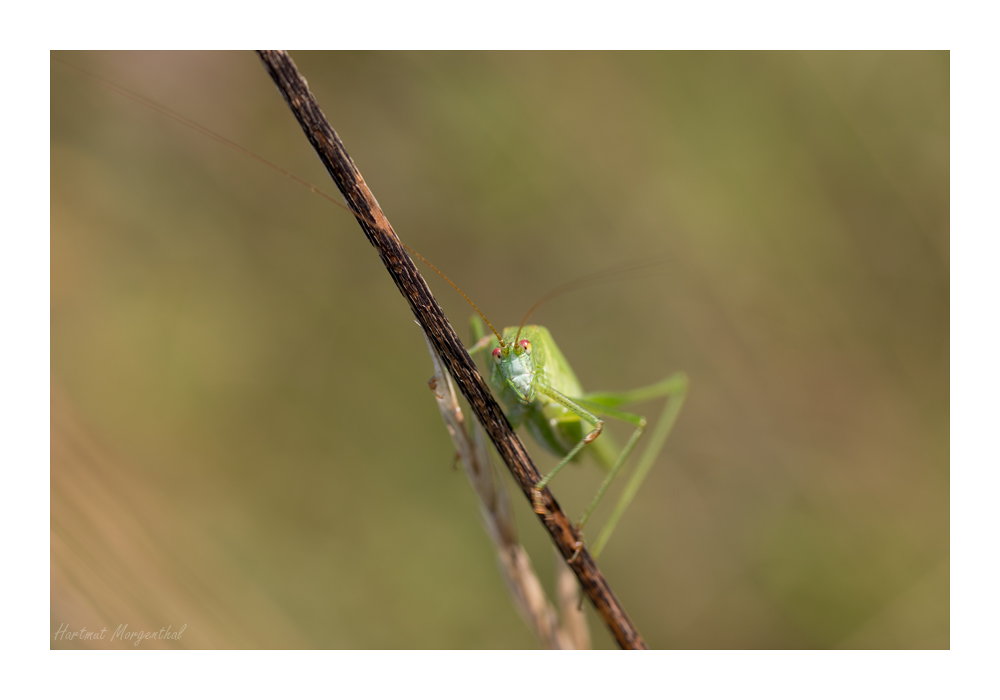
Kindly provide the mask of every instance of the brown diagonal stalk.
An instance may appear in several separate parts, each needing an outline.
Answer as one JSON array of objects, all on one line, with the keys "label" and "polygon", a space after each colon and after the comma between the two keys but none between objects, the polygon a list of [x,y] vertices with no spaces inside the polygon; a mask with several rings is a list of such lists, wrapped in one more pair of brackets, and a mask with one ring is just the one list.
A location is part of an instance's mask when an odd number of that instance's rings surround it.
[{"label": "brown diagonal stalk", "polygon": [[[526,497],[531,501],[533,487],[541,478],[523,445],[510,426],[433,295],[399,240],[340,140],[322,112],[303,78],[286,52],[260,50],[259,55],[273,80],[354,214],[369,241],[377,250],[387,270],[429,338]],[[577,577],[582,587],[620,646],[626,649],[645,649],[646,644],[624,610],[586,548],[570,563],[577,540],[575,529],[549,491],[545,488],[541,501],[544,513],[539,516],[561,554]]]},{"label": "brown diagonal stalk", "polygon": [[502,574],[515,606],[545,649],[586,649],[590,647],[585,615],[579,607],[578,587],[572,573],[559,558],[557,569],[561,624],[553,606],[548,599],[530,561],[530,557],[518,541],[513,512],[505,481],[495,470],[479,421],[473,421],[470,431],[458,402],[451,380],[429,338],[424,332],[435,373],[428,383],[467,477],[480,502],[480,511],[484,526],[495,546]]}]

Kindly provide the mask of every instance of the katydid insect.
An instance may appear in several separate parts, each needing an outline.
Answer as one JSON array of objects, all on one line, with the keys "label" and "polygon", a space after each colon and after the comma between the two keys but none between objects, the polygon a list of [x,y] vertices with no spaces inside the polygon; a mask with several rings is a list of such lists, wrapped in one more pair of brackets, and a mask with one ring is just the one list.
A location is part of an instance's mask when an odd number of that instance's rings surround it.
[{"label": "katydid insect", "polygon": [[[526,326],[527,315],[519,328],[506,328],[503,333],[485,334],[478,317],[473,318],[474,344],[470,351],[474,354],[488,350],[487,378],[494,391],[507,407],[506,415],[514,427],[524,425],[538,443],[561,459],[557,466],[536,484],[536,497],[570,461],[577,461],[588,452],[609,472],[578,524],[579,539],[576,553],[582,548],[582,529],[646,429],[646,417],[620,410],[620,406],[657,398],[666,398],[666,404],[642,456],[593,548],[594,556],[599,554],[660,453],[684,402],[687,386],[687,377],[680,372],[652,385],[627,392],[585,393],[570,365],[546,328],[539,326]],[[89,76],[119,93],[166,115],[258,160],[343,207],[340,202],[228,140],[193,124],[188,120],[116,86]],[[619,419],[636,426],[624,449],[618,450],[609,435],[602,435],[603,417]]]},{"label": "katydid insect", "polygon": [[[685,399],[688,383],[686,375],[678,372],[659,382],[627,392],[585,392],[567,360],[545,326],[524,325],[537,303],[518,327],[507,327],[500,335],[483,316],[493,333],[485,333],[478,316],[472,317],[472,333],[477,340],[469,354],[488,353],[487,372],[489,384],[507,408],[506,416],[514,428],[524,424],[537,443],[561,459],[555,468],[535,485],[534,505],[536,512],[543,513],[539,501],[542,491],[569,462],[579,460],[583,453],[588,453],[609,472],[577,525],[576,558],[583,546],[582,529],[646,429],[647,422],[644,416],[620,410],[619,406],[665,397],[666,403],[642,457],[592,548],[594,557],[598,556],[645,478],[669,435]],[[617,450],[609,435],[602,435],[604,422],[601,416],[625,421],[636,427],[623,449]],[[585,424],[592,426],[586,433]]]}]

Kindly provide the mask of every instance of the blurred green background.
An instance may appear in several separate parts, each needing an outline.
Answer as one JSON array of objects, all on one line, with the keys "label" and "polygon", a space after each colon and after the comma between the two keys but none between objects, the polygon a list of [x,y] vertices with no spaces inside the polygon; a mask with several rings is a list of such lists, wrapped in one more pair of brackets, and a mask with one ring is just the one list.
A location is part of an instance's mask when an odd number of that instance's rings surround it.
[{"label": "blurred green background", "polygon": [[[538,311],[589,390],[626,390],[686,370],[692,390],[670,442],[602,557],[602,569],[651,647],[949,647],[949,57],[947,53],[353,53],[292,54],[399,235],[453,278],[497,325],[513,325],[540,295],[583,274],[654,257],[667,260],[657,274],[560,297]],[[148,631],[187,624],[182,640],[141,645],[191,647],[480,648],[537,646],[507,597],[471,489],[451,464],[454,452],[425,383],[432,370],[423,339],[374,252],[350,216],[255,162],[54,63],[51,75],[51,625]],[[256,57],[250,53],[55,53],[55,57],[141,93],[329,190],[329,181]],[[582,511],[602,476],[587,463],[555,480],[553,490],[572,518]],[[551,547],[520,494],[514,494],[522,538],[544,580],[553,574]],[[427,276],[458,331],[467,338],[470,309],[446,284]],[[592,614],[594,645],[614,644]],[[542,471],[555,462],[526,438]],[[53,647],[124,645],[55,640]],[[611,505],[606,502],[589,529],[593,538]]]}]

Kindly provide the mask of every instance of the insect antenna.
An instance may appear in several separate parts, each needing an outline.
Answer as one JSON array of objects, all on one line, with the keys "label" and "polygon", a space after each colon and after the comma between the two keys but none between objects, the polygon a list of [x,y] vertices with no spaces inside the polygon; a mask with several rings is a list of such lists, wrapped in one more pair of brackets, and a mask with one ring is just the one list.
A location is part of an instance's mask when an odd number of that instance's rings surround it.
[{"label": "insect antenna", "polygon": [[[203,135],[235,150],[249,157],[327,200],[358,218],[365,220],[372,225],[363,215],[353,210],[342,201],[254,152],[200,125],[168,108],[116,84],[96,76],[78,67],[52,57],[51,60],[85,77],[122,96],[132,100],[167,117],[171,118]],[[503,348],[503,339],[486,317],[463,291],[442,272],[425,258],[407,245],[401,242],[405,249],[429,267],[453,287],[473,308],[486,323],[497,338]]]},{"label": "insect antenna", "polygon": [[406,250],[421,261],[439,275],[461,295],[473,308],[477,313],[486,323],[497,338],[501,347],[505,346],[503,339],[486,317],[465,293],[441,271],[420,254],[404,243],[401,243]]},{"label": "insect antenna", "polygon": [[523,327],[534,312],[544,304],[563,294],[597,284],[617,281],[628,276],[633,279],[634,273],[657,268],[672,260],[672,258],[662,258],[649,261],[627,263],[621,266],[598,272],[585,275],[558,286],[544,295],[530,307],[520,323],[515,340],[516,345]]},{"label": "insect antenna", "polygon": [[331,202],[337,206],[353,214],[355,214],[346,204],[303,179],[252,151],[208,129],[160,104],[139,95],[125,88],[90,73],[78,67],[52,57],[51,60],[118,94],[172,119],[207,137],[212,139],[247,156]]}]

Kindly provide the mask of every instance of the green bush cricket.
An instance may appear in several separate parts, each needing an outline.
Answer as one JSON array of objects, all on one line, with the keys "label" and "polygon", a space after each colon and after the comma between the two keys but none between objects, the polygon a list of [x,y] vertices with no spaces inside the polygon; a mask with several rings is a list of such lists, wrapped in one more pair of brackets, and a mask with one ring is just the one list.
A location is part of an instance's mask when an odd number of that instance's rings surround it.
[{"label": "green bush cricket", "polygon": [[[584,453],[589,453],[608,474],[577,525],[578,538],[576,554],[583,548],[582,529],[646,429],[647,422],[644,416],[620,410],[620,406],[658,398],[666,398],[666,403],[643,454],[593,547],[593,556],[598,556],[659,454],[675,422],[686,396],[688,378],[682,373],[676,373],[659,382],[627,392],[586,392],[546,327],[525,324],[532,312],[555,294],[579,286],[579,280],[554,291],[531,308],[519,327],[504,328],[502,336],[451,280],[407,246],[409,251],[430,266],[469,301],[494,333],[485,333],[479,317],[472,318],[474,342],[470,355],[488,351],[487,379],[494,392],[506,407],[505,414],[514,428],[524,425],[538,443],[561,459],[555,468],[535,485],[535,510],[539,511],[538,496],[569,461],[579,461]],[[340,201],[238,145],[166,109],[113,84],[74,68],[90,79],[253,158],[346,209]],[[636,427],[623,450],[616,449],[610,436],[602,435],[603,417],[619,419]],[[585,422],[591,426],[589,432],[584,431]]]},{"label": "green bush cricket", "polygon": [[[647,421],[644,416],[620,410],[620,406],[658,398],[666,398],[666,403],[645,450],[592,549],[595,558],[600,554],[621,517],[635,495],[663,447],[685,400],[688,384],[688,376],[679,372],[648,386],[625,392],[586,392],[547,328],[524,324],[535,309],[554,294],[545,297],[530,310],[519,327],[506,327],[501,335],[476,308],[493,333],[485,332],[479,317],[472,317],[472,331],[475,342],[469,354],[487,353],[487,377],[492,390],[506,407],[505,413],[513,428],[524,425],[537,443],[561,459],[555,468],[535,485],[534,509],[542,515],[539,499],[542,491],[568,462],[579,460],[583,453],[589,453],[608,474],[577,525],[576,558],[583,546],[582,529],[646,429]],[[617,450],[609,435],[601,436],[604,423],[603,417],[619,419],[636,427],[623,449]],[[589,432],[584,431],[584,423],[591,425]],[[579,286],[572,282],[562,288]]]}]

